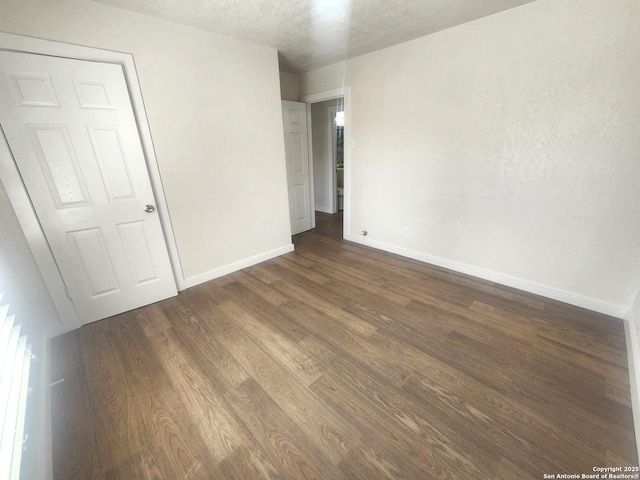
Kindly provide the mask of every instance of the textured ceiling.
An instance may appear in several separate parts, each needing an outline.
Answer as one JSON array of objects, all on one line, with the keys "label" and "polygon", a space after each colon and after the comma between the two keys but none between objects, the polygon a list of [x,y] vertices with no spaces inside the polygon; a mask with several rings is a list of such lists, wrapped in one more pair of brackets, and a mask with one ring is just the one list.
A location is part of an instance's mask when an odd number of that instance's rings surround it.
[{"label": "textured ceiling", "polygon": [[342,60],[390,46],[534,1],[530,0],[241,0],[92,0],[97,2],[187,25],[219,34],[275,48],[279,51],[281,70],[297,73],[306,72]]}]

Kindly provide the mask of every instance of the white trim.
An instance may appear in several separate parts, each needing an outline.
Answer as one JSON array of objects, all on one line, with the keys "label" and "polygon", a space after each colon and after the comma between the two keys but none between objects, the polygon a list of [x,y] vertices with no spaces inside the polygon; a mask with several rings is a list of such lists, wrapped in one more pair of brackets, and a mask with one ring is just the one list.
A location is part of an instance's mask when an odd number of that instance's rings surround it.
[{"label": "white trim", "polygon": [[282,255],[294,251],[294,244],[290,244],[285,246],[251,257],[239,261],[193,277],[189,277],[184,280],[186,289],[200,284],[223,276],[254,265]]},{"label": "white trim", "polygon": [[636,324],[640,319],[635,317],[630,309],[624,317],[624,324],[627,353],[629,380],[630,385],[631,401],[637,452],[640,459],[640,384],[639,380],[640,370],[640,346],[638,337],[636,333],[638,329]]},{"label": "white trim", "polygon": [[329,100],[340,98],[344,96],[346,89],[349,89],[351,87],[346,86],[338,88],[324,91],[312,94],[306,95],[300,97],[300,102],[309,103],[316,103],[324,101]]},{"label": "white trim", "polygon": [[331,203],[330,207],[332,211],[331,213],[338,213],[337,182],[337,127],[335,123],[335,117],[338,110],[338,105],[335,106],[327,107],[328,115],[329,127],[328,131],[329,135],[328,141],[329,145],[330,162],[329,163],[329,177],[330,181],[329,190]]},{"label": "white trim", "polygon": [[419,252],[361,236],[349,235],[346,239],[357,243],[424,262],[507,286],[590,310],[622,319],[626,314],[627,308],[611,304],[576,294],[560,290],[484,269],[447,259]]},{"label": "white trim", "polygon": [[[310,104],[306,104],[307,130],[308,163],[310,172],[310,205],[312,205],[311,212],[311,228],[316,229],[316,219],[315,212],[318,207],[315,203],[315,188],[314,165],[313,149],[312,128],[312,113]],[[305,102],[299,101],[303,103]]]},{"label": "white trim", "polygon": [[[301,96],[299,101],[307,103],[310,112],[310,104],[338,98],[343,98],[343,106],[345,114],[344,139],[344,195],[343,199],[344,203],[343,216],[343,238],[347,240],[350,235],[350,230],[351,184],[351,129],[351,89],[348,85],[340,88],[329,90],[308,95]],[[311,125],[310,119],[308,124]]]},{"label": "white trim", "polygon": [[[186,288],[161,179],[135,66],[133,56],[129,54],[75,45],[0,32],[0,50],[7,50],[115,64],[122,66],[139,132],[160,220],[178,291]],[[64,290],[64,283],[40,226],[10,152],[3,140],[0,144],[0,177],[26,237],[65,328],[71,330],[80,326],[80,322],[74,309]]]},{"label": "white trim", "polygon": [[315,203],[315,184],[314,169],[313,148],[312,137],[311,108],[311,104],[306,104],[307,128],[308,163],[310,181],[310,185],[309,189],[310,193],[310,205],[311,225],[311,229],[316,229],[316,223],[315,212],[317,207]]}]

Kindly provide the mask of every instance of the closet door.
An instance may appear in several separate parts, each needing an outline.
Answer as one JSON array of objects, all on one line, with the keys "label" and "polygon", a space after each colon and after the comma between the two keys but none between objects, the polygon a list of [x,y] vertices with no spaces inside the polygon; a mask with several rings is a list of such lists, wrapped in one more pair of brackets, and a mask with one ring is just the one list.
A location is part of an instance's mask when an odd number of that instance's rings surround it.
[{"label": "closet door", "polygon": [[121,66],[40,55],[0,51],[0,123],[43,230],[81,322],[86,323],[107,317],[176,295],[176,287],[158,215],[135,119]]}]

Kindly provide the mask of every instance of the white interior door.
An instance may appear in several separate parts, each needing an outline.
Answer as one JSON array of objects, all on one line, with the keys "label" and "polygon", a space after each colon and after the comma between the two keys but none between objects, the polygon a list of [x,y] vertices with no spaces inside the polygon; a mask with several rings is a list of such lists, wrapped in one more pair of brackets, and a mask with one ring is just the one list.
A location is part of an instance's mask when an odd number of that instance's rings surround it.
[{"label": "white interior door", "polygon": [[297,102],[282,101],[285,143],[285,152],[287,168],[288,188],[290,216],[292,235],[297,234],[312,228],[311,193],[311,181],[309,160],[306,104]]},{"label": "white interior door", "polygon": [[177,291],[161,226],[155,207],[154,197],[122,68],[117,65],[22,53],[0,51],[0,123],[54,257],[82,323],[88,323],[176,295]]}]

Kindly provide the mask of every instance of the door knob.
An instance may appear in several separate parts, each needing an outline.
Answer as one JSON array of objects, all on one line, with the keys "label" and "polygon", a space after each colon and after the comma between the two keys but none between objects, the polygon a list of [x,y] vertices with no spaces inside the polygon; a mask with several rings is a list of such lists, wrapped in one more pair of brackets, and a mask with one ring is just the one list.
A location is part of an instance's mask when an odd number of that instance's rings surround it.
[{"label": "door knob", "polygon": [[147,213],[151,213],[155,211],[155,207],[152,205],[146,205],[144,209],[145,212]]}]

